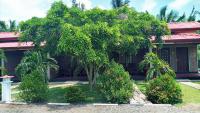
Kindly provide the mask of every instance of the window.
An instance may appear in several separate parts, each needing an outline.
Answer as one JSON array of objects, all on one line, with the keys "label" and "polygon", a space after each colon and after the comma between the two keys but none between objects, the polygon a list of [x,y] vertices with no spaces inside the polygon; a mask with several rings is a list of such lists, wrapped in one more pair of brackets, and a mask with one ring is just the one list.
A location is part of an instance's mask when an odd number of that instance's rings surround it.
[{"label": "window", "polygon": [[167,62],[169,65],[170,63],[170,49],[168,48],[163,48],[162,50],[161,48],[160,54],[160,58]]}]

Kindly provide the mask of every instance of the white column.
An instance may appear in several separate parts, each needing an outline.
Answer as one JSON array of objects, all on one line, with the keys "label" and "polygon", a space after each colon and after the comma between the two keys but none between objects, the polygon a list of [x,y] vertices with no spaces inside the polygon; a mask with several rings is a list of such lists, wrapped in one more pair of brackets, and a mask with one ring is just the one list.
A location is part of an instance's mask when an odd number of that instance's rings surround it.
[{"label": "white column", "polygon": [[6,103],[10,103],[11,101],[11,82],[12,84],[11,78],[14,76],[4,76],[0,78],[3,78],[3,82],[1,82],[2,86],[2,101]]}]

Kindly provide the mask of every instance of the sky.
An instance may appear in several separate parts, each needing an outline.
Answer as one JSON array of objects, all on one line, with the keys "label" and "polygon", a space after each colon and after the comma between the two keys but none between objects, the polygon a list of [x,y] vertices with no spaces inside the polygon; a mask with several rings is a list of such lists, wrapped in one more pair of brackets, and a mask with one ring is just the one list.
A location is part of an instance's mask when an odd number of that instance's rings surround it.
[{"label": "sky", "polygon": [[[39,17],[44,17],[54,1],[59,1],[57,0],[0,0],[0,20],[6,21],[7,22],[10,20],[15,20],[18,22],[27,20],[34,16]],[[178,11],[181,16],[185,11],[186,15],[189,15],[193,7],[193,6],[198,10],[200,11],[200,0],[130,0],[130,7],[136,8],[135,9],[140,12],[145,11],[151,12],[150,13],[156,16],[159,12],[160,8],[161,8],[166,5],[168,5],[169,10],[172,9]],[[85,4],[86,9],[90,9],[96,7],[98,7],[104,9],[108,9],[112,8],[111,1],[112,0],[76,0],[78,1]],[[62,0],[69,8],[71,5],[71,0]]]}]

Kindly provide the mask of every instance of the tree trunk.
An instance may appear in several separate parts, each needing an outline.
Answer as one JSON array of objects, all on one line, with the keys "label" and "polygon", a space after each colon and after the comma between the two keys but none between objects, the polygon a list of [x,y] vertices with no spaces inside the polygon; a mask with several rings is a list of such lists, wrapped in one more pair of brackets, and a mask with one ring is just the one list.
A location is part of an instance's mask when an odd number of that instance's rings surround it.
[{"label": "tree trunk", "polygon": [[90,89],[91,91],[96,83],[96,80],[98,76],[98,67],[97,69],[94,65],[90,64],[87,66],[85,66],[85,70],[88,78]]}]

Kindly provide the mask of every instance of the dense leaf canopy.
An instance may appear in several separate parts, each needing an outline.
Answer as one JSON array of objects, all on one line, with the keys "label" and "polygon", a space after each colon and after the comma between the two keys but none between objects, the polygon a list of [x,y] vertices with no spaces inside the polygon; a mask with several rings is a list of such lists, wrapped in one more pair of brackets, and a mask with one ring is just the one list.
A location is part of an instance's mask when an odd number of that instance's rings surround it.
[{"label": "dense leaf canopy", "polygon": [[[88,76],[95,80],[96,75],[98,75],[100,68],[109,62],[109,56],[112,52],[116,52],[120,54],[124,54],[127,53],[132,54],[136,54],[139,49],[151,45],[150,40],[151,36],[155,36],[159,40],[161,36],[169,33],[166,23],[158,20],[153,16],[147,13],[141,13],[136,11],[132,8],[125,6],[116,9],[104,10],[97,8],[92,9],[84,11],[79,8],[75,7],[69,8],[61,2],[55,2],[51,8],[48,12],[46,17],[42,18],[37,18],[35,17],[20,24],[22,33],[21,38],[22,41],[33,41],[35,45],[35,49],[46,51],[52,55],[59,54],[69,54],[77,58],[82,64]],[[45,42],[45,47],[41,48],[40,45]]]}]

